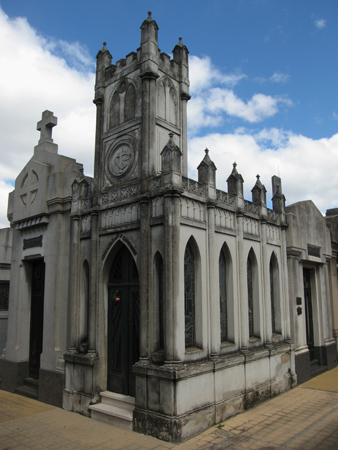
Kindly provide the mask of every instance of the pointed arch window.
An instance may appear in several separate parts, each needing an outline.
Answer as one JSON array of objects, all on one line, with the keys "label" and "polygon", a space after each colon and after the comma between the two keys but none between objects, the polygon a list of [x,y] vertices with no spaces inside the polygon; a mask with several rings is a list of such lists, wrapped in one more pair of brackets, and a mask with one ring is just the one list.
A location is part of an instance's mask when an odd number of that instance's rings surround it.
[{"label": "pointed arch window", "polygon": [[222,252],[221,250],[219,258],[219,282],[220,304],[220,324],[221,342],[224,342],[228,340],[228,319],[227,290],[226,271],[227,267],[226,260],[223,250]]},{"label": "pointed arch window", "polygon": [[248,305],[248,316],[249,338],[259,338],[261,334],[260,325],[260,309],[259,305],[258,266],[257,260],[253,249],[251,249],[248,256],[247,263],[247,283]]},{"label": "pointed arch window", "polygon": [[189,242],[186,247],[184,258],[184,287],[185,309],[185,347],[187,348],[195,346],[195,302],[195,260],[193,251]]},{"label": "pointed arch window", "polygon": [[125,98],[124,119],[126,121],[133,119],[135,117],[136,103],[136,95],[134,85],[130,84],[126,93]]},{"label": "pointed arch window", "polygon": [[119,92],[115,92],[112,99],[111,103],[110,116],[110,128],[114,127],[120,124],[120,97],[118,93]]},{"label": "pointed arch window", "polygon": [[250,338],[254,336],[254,315],[253,294],[253,289],[252,268],[252,262],[249,254],[249,256],[247,260],[247,279],[248,301],[248,310],[249,332],[249,336]]}]

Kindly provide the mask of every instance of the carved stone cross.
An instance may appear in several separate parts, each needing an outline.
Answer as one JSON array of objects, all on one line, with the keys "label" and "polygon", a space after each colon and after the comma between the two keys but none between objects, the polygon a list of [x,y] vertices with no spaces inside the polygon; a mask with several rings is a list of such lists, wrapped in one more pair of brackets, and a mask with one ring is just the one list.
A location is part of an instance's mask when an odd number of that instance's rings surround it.
[{"label": "carved stone cross", "polygon": [[38,143],[41,144],[45,142],[53,143],[52,134],[52,128],[57,125],[57,117],[54,116],[53,112],[47,110],[42,113],[42,118],[37,124],[37,130],[40,131],[40,139]]}]

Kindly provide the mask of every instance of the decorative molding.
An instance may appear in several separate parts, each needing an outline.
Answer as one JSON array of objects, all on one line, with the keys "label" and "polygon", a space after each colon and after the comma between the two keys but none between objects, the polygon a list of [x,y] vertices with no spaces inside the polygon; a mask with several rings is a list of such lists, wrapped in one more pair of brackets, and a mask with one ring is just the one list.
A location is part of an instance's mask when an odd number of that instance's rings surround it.
[{"label": "decorative molding", "polygon": [[138,184],[131,184],[133,185],[122,186],[118,186],[114,188],[107,192],[102,193],[101,196],[101,205],[105,205],[118,201],[130,198],[139,194],[139,188]]},{"label": "decorative molding", "polygon": [[270,224],[267,224],[266,232],[267,234],[267,239],[272,240],[280,240],[280,229],[278,226]]},{"label": "decorative molding", "polygon": [[274,222],[277,222],[279,217],[279,214],[273,210],[269,209],[267,209],[267,219]]},{"label": "decorative molding", "polygon": [[152,200],[152,217],[158,217],[162,216],[164,212],[163,207],[163,197],[157,197],[153,199]]},{"label": "decorative molding", "polygon": [[119,234],[110,241],[107,245],[102,255],[101,260],[103,261],[109,252],[117,241],[120,240],[126,244],[129,249],[135,256],[137,255],[137,251],[136,250],[128,238],[121,234]]},{"label": "decorative molding", "polygon": [[182,177],[182,186],[185,191],[198,195],[203,196],[205,196],[205,186],[202,184],[197,182],[197,181],[190,179],[186,177]]},{"label": "decorative molding", "polygon": [[83,216],[81,220],[81,232],[86,232],[91,231],[91,215],[85,215],[87,216]]},{"label": "decorative molding", "polygon": [[216,189],[216,200],[226,204],[230,206],[235,206],[236,195],[227,193],[223,191],[219,190]]},{"label": "decorative molding", "polygon": [[186,198],[182,198],[181,201],[181,217],[183,217],[201,222],[205,222],[205,204],[202,203],[191,199]]},{"label": "decorative molding", "polygon": [[260,232],[259,221],[246,216],[244,216],[243,219],[243,232],[250,235],[259,236],[260,234]]},{"label": "decorative molding", "polygon": [[214,214],[215,220],[215,227],[225,228],[226,229],[235,230],[235,214],[226,210],[219,208],[215,208],[215,216]]},{"label": "decorative molding", "polygon": [[100,221],[101,227],[102,229],[106,228],[110,228],[115,226],[119,226],[125,224],[139,221],[140,217],[139,204],[137,203],[133,203],[121,206],[116,208],[112,208],[105,211],[101,212]]},{"label": "decorative molding", "polygon": [[256,205],[250,201],[244,200],[244,211],[258,215],[260,214],[260,205]]}]

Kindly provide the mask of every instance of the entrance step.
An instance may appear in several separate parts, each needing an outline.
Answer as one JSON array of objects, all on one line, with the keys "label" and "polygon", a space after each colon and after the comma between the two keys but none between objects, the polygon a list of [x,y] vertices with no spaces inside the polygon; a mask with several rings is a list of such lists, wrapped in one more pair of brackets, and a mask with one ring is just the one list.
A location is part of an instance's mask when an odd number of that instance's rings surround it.
[{"label": "entrance step", "polygon": [[90,406],[91,414],[91,418],[109,424],[128,430],[132,430],[133,426],[133,413],[135,406],[135,398],[107,391],[101,392],[101,402]]},{"label": "entrance step", "polygon": [[328,369],[328,367],[323,365],[319,365],[317,361],[317,363],[313,363],[313,360],[310,365],[310,374],[311,378],[315,377],[327,371]]},{"label": "entrance step", "polygon": [[23,385],[19,386],[15,389],[15,393],[16,393],[23,396],[34,399],[38,400],[38,390],[39,380],[31,378],[26,378]]}]

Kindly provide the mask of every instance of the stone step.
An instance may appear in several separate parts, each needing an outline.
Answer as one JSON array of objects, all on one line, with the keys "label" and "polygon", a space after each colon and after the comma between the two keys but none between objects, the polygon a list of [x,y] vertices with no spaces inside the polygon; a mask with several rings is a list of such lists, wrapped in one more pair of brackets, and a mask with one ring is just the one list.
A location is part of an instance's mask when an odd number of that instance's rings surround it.
[{"label": "stone step", "polygon": [[130,411],[133,411],[135,407],[135,398],[130,396],[120,394],[108,391],[104,391],[100,393],[101,397],[101,403],[119,408]]},{"label": "stone step", "polygon": [[321,374],[326,372],[328,369],[328,367],[327,366],[315,365],[311,365],[310,370],[310,374],[311,378],[315,377]]},{"label": "stone step", "polygon": [[24,384],[26,385],[19,386],[15,389],[15,393],[16,393],[23,396],[34,399],[38,400],[38,387],[36,386],[28,385]]},{"label": "stone step", "polygon": [[99,404],[92,405],[88,408],[91,410],[91,418],[123,429],[132,431],[133,425],[133,411],[128,410],[102,403],[97,403]]}]

